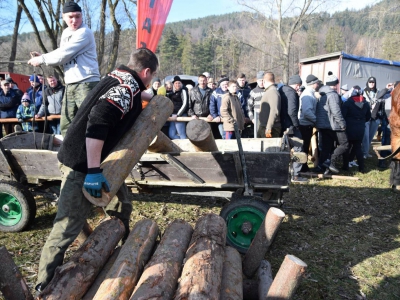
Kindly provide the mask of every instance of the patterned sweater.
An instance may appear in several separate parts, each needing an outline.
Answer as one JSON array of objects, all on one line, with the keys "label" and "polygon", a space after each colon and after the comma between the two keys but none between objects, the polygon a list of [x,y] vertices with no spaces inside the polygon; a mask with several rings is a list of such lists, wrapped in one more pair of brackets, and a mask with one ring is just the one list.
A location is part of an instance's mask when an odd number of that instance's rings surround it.
[{"label": "patterned sweater", "polygon": [[58,154],[58,158],[60,162],[76,171],[87,173],[86,142],[86,138],[91,138],[105,141],[101,155],[101,161],[105,158],[127,131],[129,131],[142,110],[141,97],[141,92],[146,89],[136,72],[121,64],[117,69],[105,76],[87,96],[79,109],[68,130]]}]

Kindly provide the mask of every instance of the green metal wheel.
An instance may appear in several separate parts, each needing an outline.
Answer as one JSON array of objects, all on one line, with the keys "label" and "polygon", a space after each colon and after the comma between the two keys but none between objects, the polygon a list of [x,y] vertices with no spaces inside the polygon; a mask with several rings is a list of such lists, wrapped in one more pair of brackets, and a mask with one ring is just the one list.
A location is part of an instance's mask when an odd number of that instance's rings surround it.
[{"label": "green metal wheel", "polygon": [[269,208],[268,204],[262,201],[249,198],[242,198],[230,202],[224,206],[219,215],[225,219],[227,226],[227,244],[237,249],[241,253],[246,253],[256,233],[264,219]]},{"label": "green metal wheel", "polygon": [[36,204],[32,195],[27,188],[18,182],[0,181],[0,231],[7,232],[18,232],[24,230],[34,220],[36,213]]}]

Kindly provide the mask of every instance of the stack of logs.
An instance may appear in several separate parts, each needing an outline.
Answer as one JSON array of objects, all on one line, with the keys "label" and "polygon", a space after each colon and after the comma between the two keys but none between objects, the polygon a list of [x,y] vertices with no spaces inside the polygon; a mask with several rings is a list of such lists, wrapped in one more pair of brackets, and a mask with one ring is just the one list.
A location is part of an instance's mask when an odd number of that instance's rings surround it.
[{"label": "stack of logs", "polygon": [[[306,267],[306,263],[288,254],[273,281],[270,264],[263,259],[271,243],[284,216],[283,212],[276,208],[271,208],[243,260],[237,250],[226,245],[226,223],[222,218],[214,214],[208,214],[199,218],[194,229],[184,220],[175,220],[166,229],[158,245],[156,240],[160,234],[159,226],[148,218],[136,223],[122,247],[117,246],[125,231],[122,222],[115,218],[108,219],[101,223],[67,262],[58,268],[53,279],[37,299],[147,299],[290,299],[293,294]],[[0,277],[0,287],[6,300],[13,299],[33,299],[25,282],[6,249],[1,247],[0,254],[4,261]],[[253,280],[254,274],[259,279]]]}]

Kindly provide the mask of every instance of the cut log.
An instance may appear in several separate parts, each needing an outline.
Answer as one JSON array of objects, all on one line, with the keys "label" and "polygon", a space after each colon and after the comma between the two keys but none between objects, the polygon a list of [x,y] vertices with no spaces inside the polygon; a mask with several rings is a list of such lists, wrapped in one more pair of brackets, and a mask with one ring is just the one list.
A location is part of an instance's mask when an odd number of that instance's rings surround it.
[{"label": "cut log", "polygon": [[11,256],[4,245],[0,249],[0,262],[1,266],[0,279],[0,290],[4,296],[5,300],[17,300],[26,299],[33,300],[33,297],[27,285],[18,268],[15,264]]},{"label": "cut log", "polygon": [[258,281],[258,291],[259,299],[265,299],[268,293],[270,287],[273,281],[271,265],[267,260],[262,260],[257,273]]},{"label": "cut log", "polygon": [[169,153],[167,152],[179,153],[183,151],[183,150],[170,139],[164,133],[160,131],[150,144],[148,148],[148,151],[158,153]]},{"label": "cut log", "polygon": [[243,273],[249,278],[253,277],[259,267],[261,262],[264,258],[278,231],[280,225],[285,217],[285,213],[281,210],[275,207],[271,207],[268,211],[264,220],[257,232],[249,248],[248,249],[243,261]]},{"label": "cut log", "polygon": [[81,231],[77,237],[75,241],[75,243],[78,245],[76,246],[81,246],[86,240],[93,231],[93,230],[89,224],[85,221],[84,225]]},{"label": "cut log", "polygon": [[224,249],[226,241],[226,224],[223,218],[214,214],[208,214],[203,216],[197,221],[190,245],[185,257],[186,262],[183,268],[179,284],[174,299],[179,300],[187,299],[208,300],[215,300],[219,299],[224,257]]},{"label": "cut log", "polygon": [[292,255],[286,255],[284,260],[277,274],[276,275],[265,299],[274,300],[291,299],[295,292],[301,279],[303,276],[307,267],[307,264],[298,258]]},{"label": "cut log", "polygon": [[255,279],[243,279],[243,300],[259,300],[258,289],[258,281]]},{"label": "cut log", "polygon": [[140,114],[129,132],[128,131],[102,163],[103,174],[109,183],[110,189],[109,194],[103,190],[101,198],[95,198],[88,194],[84,188],[82,190],[86,198],[95,205],[100,206],[106,206],[116,194],[122,184],[129,175],[134,166],[138,163],[141,157],[145,152],[150,144],[164,125],[168,117],[173,112],[173,104],[169,99],[163,96],[155,96]]},{"label": "cut log", "polygon": [[202,120],[197,119],[193,119],[187,124],[186,129],[186,133],[187,137],[194,146],[196,152],[206,152],[219,151],[215,141],[210,125],[206,122]]},{"label": "cut log", "polygon": [[87,291],[94,281],[101,269],[112,254],[116,246],[125,233],[125,228],[122,222],[116,218],[110,218],[99,225],[80,248],[74,254],[69,261],[55,270],[55,274],[53,278],[37,299],[55,300],[68,299],[80,299]]},{"label": "cut log", "polygon": [[299,175],[304,177],[313,178],[330,179],[349,180],[360,180],[359,177],[348,176],[336,175],[325,174],[309,173],[300,172]]},{"label": "cut log", "polygon": [[225,249],[225,259],[223,265],[222,280],[221,284],[220,299],[223,300],[243,300],[243,285],[242,266],[242,262],[241,257],[238,251],[234,248],[227,246]]},{"label": "cut log", "polygon": [[166,229],[161,241],[139,280],[133,293],[130,299],[140,300],[153,299],[172,299],[176,289],[178,280],[181,273],[184,258],[192,236],[193,230],[190,224],[182,220],[175,220]]},{"label": "cut log", "polygon": [[98,300],[129,299],[138,280],[142,272],[152,253],[159,231],[157,224],[153,220],[145,219],[137,222],[128,237],[112,267],[107,274],[105,279],[99,288],[93,299]]},{"label": "cut log", "polygon": [[121,249],[121,247],[117,247],[100,272],[91,286],[82,299],[83,300],[92,300],[100,286],[104,279],[105,279],[108,272],[110,270],[117,258]]},{"label": "cut log", "polygon": [[313,134],[311,140],[310,146],[311,146],[312,159],[311,159],[314,165],[314,167],[317,167],[318,165],[318,158],[319,154],[318,147],[318,142],[317,135],[318,133],[314,127]]}]

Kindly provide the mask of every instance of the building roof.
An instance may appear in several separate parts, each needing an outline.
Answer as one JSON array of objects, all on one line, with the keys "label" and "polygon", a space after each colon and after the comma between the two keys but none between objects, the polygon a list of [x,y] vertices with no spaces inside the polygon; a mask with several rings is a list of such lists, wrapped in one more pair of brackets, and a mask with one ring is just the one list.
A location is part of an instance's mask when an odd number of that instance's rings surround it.
[{"label": "building roof", "polygon": [[341,52],[336,52],[317,56],[303,59],[299,60],[301,64],[306,64],[323,61],[331,60],[340,57],[351,60],[360,61],[371,63],[399,66],[400,68],[400,62],[387,60],[380,59],[367,57],[353,55],[340,51]]}]

